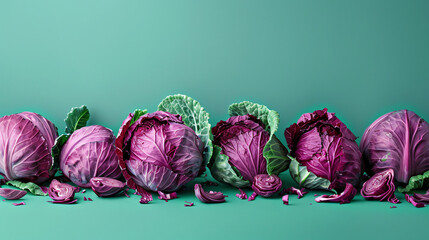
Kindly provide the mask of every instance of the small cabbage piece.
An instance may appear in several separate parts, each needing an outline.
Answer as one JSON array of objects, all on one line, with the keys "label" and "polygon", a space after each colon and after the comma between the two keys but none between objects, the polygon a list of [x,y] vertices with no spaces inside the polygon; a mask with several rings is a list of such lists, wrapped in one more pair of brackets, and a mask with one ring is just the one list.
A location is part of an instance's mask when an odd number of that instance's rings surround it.
[{"label": "small cabbage piece", "polygon": [[91,178],[90,182],[91,186],[92,189],[97,196],[102,197],[108,197],[113,196],[123,191],[126,185],[122,182],[118,180],[110,178],[104,177],[93,177],[95,178]]},{"label": "small cabbage piece", "polygon": [[134,113],[131,113],[120,128],[116,144],[120,167],[129,187],[143,194],[144,190],[172,192],[177,190],[185,184],[198,176],[203,163],[203,153],[204,147],[202,142],[193,129],[184,124],[180,115],[159,111],[138,116],[139,112]]},{"label": "small cabbage piece", "polygon": [[[409,184],[403,191],[407,192],[412,190],[429,186],[429,124],[423,119],[413,112],[408,110],[400,110],[385,114],[372,123],[365,131],[362,138],[360,146],[365,164],[367,173],[373,175],[387,169],[393,169],[395,180],[399,185]],[[403,189],[399,188],[400,192]]]},{"label": "small cabbage piece", "polygon": [[289,205],[289,195],[284,195],[283,197],[282,195],[282,200],[284,205]]},{"label": "small cabbage piece", "polygon": [[229,108],[229,114],[231,117],[226,121],[220,121],[212,130],[214,141],[214,152],[209,167],[213,177],[217,180],[239,188],[251,186],[256,175],[262,174],[277,175],[289,167],[290,160],[287,155],[287,150],[274,134],[278,130],[279,116],[277,112],[269,109],[265,106],[249,102],[233,103]]},{"label": "small cabbage piece", "polygon": [[237,197],[241,199],[247,199],[248,197],[246,193],[241,189],[239,187],[238,191],[239,189],[240,193],[237,193],[236,196]]},{"label": "small cabbage piece", "polygon": [[311,189],[318,189],[333,190],[339,192],[345,189],[346,184],[349,183],[355,186],[359,184],[362,171],[361,153],[357,144],[355,135],[332,113],[325,109],[303,114],[298,121],[285,130],[285,137],[288,145],[291,151],[291,156],[296,159],[291,162],[290,171],[292,177],[300,186]]},{"label": "small cabbage piece", "polygon": [[194,191],[196,196],[201,202],[208,203],[218,203],[225,202],[225,197],[227,197],[227,196],[220,192],[216,192],[212,191],[206,192],[203,188],[201,184],[195,184],[194,187]]},{"label": "small cabbage piece", "polygon": [[70,202],[74,200],[75,189],[76,188],[66,183],[62,183],[55,179],[53,179],[50,185],[48,193],[49,197],[53,199],[53,203],[65,203]]},{"label": "small cabbage piece", "polygon": [[328,195],[324,195],[320,196],[315,199],[316,202],[337,202],[341,204],[348,203],[350,203],[352,199],[353,199],[357,192],[356,188],[352,187],[354,186],[349,183],[346,183],[346,186],[344,190],[341,194]]},{"label": "small cabbage piece", "polygon": [[48,120],[38,114],[30,112],[24,112],[0,118],[0,174],[7,180],[17,180],[25,182],[33,182],[39,184],[45,182],[54,175],[56,169],[50,169],[53,163],[51,153],[51,149],[57,136],[57,128]]},{"label": "small cabbage piece", "polygon": [[395,204],[400,202],[396,197],[394,193],[395,191],[395,186],[393,181],[394,177],[394,171],[391,169],[387,169],[378,173],[373,176],[363,184],[361,191],[361,195],[366,199],[373,199],[383,201],[388,201]]},{"label": "small cabbage piece", "polygon": [[425,207],[426,205],[425,203],[416,201],[416,199],[412,196],[408,195],[410,194],[405,194],[405,199],[414,206],[418,208]]},{"label": "small cabbage piece", "polygon": [[285,193],[291,194],[295,194],[298,195],[298,199],[302,198],[304,195],[308,193],[307,191],[306,193],[304,188],[300,189],[298,189],[294,187],[290,187],[286,189],[285,189],[283,193],[283,190],[281,195],[283,195]]},{"label": "small cabbage piece", "polygon": [[280,190],[282,186],[282,182],[280,178],[278,176],[274,175],[262,174],[260,174],[255,176],[253,181],[252,188],[258,195],[265,197],[269,197],[271,196]]},{"label": "small cabbage piece", "polygon": [[83,127],[74,131],[62,147],[60,157],[60,168],[63,174],[78,186],[87,188],[91,186],[90,179],[96,177],[105,177],[117,179],[121,176],[121,172],[119,166],[114,144],[115,140],[115,136],[111,130],[102,126],[96,125]]},{"label": "small cabbage piece", "polygon": [[429,190],[424,194],[415,193],[413,196],[416,201],[421,202],[428,204],[429,204]]},{"label": "small cabbage piece", "polygon": [[0,188],[0,196],[1,196],[9,200],[16,200],[21,198],[26,195],[27,192],[25,191],[13,189]]},{"label": "small cabbage piece", "polygon": [[164,193],[160,191],[158,191],[158,196],[159,194],[158,198],[161,200],[166,200],[164,201],[168,202],[168,200],[175,199],[177,198],[177,194],[176,192],[168,193]]}]

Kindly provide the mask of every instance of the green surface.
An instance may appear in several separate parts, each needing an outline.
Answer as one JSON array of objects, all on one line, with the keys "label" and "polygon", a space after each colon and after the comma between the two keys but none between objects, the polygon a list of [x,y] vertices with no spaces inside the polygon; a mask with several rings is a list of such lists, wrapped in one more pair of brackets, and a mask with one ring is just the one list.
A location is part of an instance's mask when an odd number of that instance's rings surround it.
[{"label": "green surface", "polygon": [[[236,1],[232,0],[212,1],[57,1],[6,1],[0,1],[0,116],[29,110],[40,113],[56,124],[61,133],[65,126],[63,119],[72,106],[87,105],[91,113],[89,124],[100,124],[110,128],[116,133],[129,112],[140,109],[155,111],[158,104],[165,96],[177,93],[187,94],[197,100],[211,115],[211,125],[228,116],[228,107],[231,103],[247,100],[263,104],[279,112],[281,120],[277,137],[284,142],[283,131],[303,113],[326,106],[344,121],[357,136],[362,136],[364,129],[379,116],[389,111],[405,108],[415,111],[424,118],[429,118],[428,91],[429,83],[429,1]],[[197,202],[190,192],[180,194],[181,198],[167,203],[157,200],[149,205],[140,205],[137,198],[100,199],[92,195],[94,202],[83,202],[81,196],[78,204],[73,206],[47,204],[47,197],[24,196],[27,205],[14,207],[10,201],[0,201],[2,239],[70,239],[83,238],[106,239],[155,239],[176,237],[182,239],[263,239],[271,238],[288,239],[329,237],[333,239],[356,239],[369,238],[388,239],[421,238],[425,236],[429,215],[429,207],[417,209],[405,202],[390,210],[391,203],[366,202],[360,197],[350,205],[316,204],[312,193],[299,200],[292,197],[290,206],[283,206],[280,199],[258,199],[253,202],[241,201],[235,197],[236,190],[224,188],[229,196],[228,204],[206,205]],[[182,207],[185,200],[195,201],[196,207]],[[283,176],[289,186],[291,182],[286,172]]]}]

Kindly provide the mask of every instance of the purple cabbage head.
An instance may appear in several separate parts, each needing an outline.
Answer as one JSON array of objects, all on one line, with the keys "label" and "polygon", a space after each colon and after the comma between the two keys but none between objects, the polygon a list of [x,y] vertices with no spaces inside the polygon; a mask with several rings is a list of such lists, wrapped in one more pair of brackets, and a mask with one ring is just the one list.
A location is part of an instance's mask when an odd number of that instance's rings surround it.
[{"label": "purple cabbage head", "polygon": [[39,184],[48,180],[56,172],[52,167],[53,162],[51,154],[51,150],[55,140],[58,136],[56,127],[48,120],[38,114],[30,112],[24,112],[0,118],[0,174],[7,180],[17,180],[25,182],[33,182]]},{"label": "purple cabbage head", "polygon": [[203,163],[203,153],[204,147],[201,140],[197,135],[193,129],[184,124],[180,115],[170,113],[161,111],[145,114],[135,120],[134,113],[131,113],[120,128],[116,144],[120,167],[129,187],[135,189],[142,194],[144,190],[172,192],[177,190],[185,184],[193,179],[198,175]]},{"label": "purple cabbage head", "polygon": [[362,171],[361,153],[357,144],[355,135],[332,113],[328,112],[326,108],[312,113],[303,114],[298,121],[285,130],[285,135],[292,157],[296,158],[295,163],[291,163],[290,170],[292,177],[302,186],[308,188],[323,188],[332,190],[341,191],[345,189],[347,183],[357,186],[359,184]]},{"label": "purple cabbage head", "polygon": [[362,152],[367,174],[373,175],[388,169],[393,169],[395,181],[401,185],[410,184],[407,190],[423,187],[429,183],[428,179],[422,179],[429,177],[429,172],[425,176],[418,176],[429,171],[429,124],[423,119],[413,112],[408,110],[402,110],[391,112],[384,115],[379,118],[368,127],[363,135],[360,146]]},{"label": "purple cabbage head", "polygon": [[221,153],[229,157],[229,163],[239,172],[243,179],[252,182],[255,176],[259,174],[267,174],[267,162],[263,155],[263,150],[270,137],[270,133],[266,131],[263,123],[252,115],[248,114],[243,116],[232,116],[226,121],[220,121],[212,130],[214,138],[214,143],[222,148]]},{"label": "purple cabbage head", "polygon": [[90,179],[94,177],[107,177],[117,179],[121,176],[121,172],[119,166],[114,144],[115,140],[115,137],[110,129],[97,125],[83,127],[73,132],[72,134],[62,148],[60,158],[60,168],[64,175],[77,185],[81,187],[91,187]]}]

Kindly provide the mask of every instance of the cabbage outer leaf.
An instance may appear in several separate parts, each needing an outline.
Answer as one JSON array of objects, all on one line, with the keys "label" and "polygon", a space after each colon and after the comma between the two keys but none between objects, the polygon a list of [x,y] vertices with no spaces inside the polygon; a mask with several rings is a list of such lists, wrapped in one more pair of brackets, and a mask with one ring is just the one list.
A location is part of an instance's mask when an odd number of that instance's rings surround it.
[{"label": "cabbage outer leaf", "polygon": [[209,122],[209,113],[206,112],[199,102],[185,95],[179,94],[169,96],[162,100],[158,107],[158,110],[168,112],[174,114],[178,114],[182,117],[182,121],[189,127],[193,129],[200,138],[204,145],[203,158],[203,165],[206,166],[209,162],[213,153],[213,148],[211,130],[211,126]]},{"label": "cabbage outer leaf", "polygon": [[51,150],[52,159],[53,159],[51,168],[49,169],[57,169],[59,166],[61,152],[62,148],[69,138],[70,136],[70,134],[62,134],[62,135],[55,139],[54,145],[53,146]]},{"label": "cabbage outer leaf", "polygon": [[72,108],[70,112],[67,115],[66,119],[64,120],[66,124],[66,127],[65,132],[69,134],[73,133],[74,131],[87,125],[87,121],[89,120],[90,116],[90,114],[88,108],[84,105],[80,106],[82,107],[76,107]]},{"label": "cabbage outer leaf", "polygon": [[142,116],[146,114],[148,112],[147,109],[142,110],[138,109],[137,108],[134,112],[133,116],[130,122],[130,126],[135,122]]},{"label": "cabbage outer leaf", "polygon": [[213,154],[210,164],[210,170],[212,175],[216,180],[230,184],[238,188],[241,188],[250,186],[250,182],[242,178],[231,166],[228,161],[228,156],[220,153],[222,150],[220,146],[214,145]]},{"label": "cabbage outer leaf", "polygon": [[40,187],[37,184],[30,182],[25,183],[17,180],[12,180],[14,181],[9,181],[5,183],[8,185],[10,185],[18,188],[22,190],[26,190],[30,192],[31,194],[36,195],[43,196],[47,196],[48,194],[43,192]]},{"label": "cabbage outer leaf", "polygon": [[276,111],[268,109],[266,106],[254,103],[247,101],[239,103],[235,103],[231,105],[228,110],[230,116],[240,116],[250,114],[261,120],[264,125],[266,131],[270,132],[270,137],[263,150],[263,155],[267,162],[267,173],[277,175],[284,171],[288,169],[290,162],[287,149],[279,140],[275,135],[276,130],[277,131],[280,120],[279,114]]},{"label": "cabbage outer leaf", "polygon": [[317,176],[313,173],[308,171],[306,166],[301,165],[297,160],[292,157],[289,157],[292,159],[290,164],[289,171],[291,175],[291,176],[294,180],[296,182],[302,187],[310,189],[318,189],[334,191],[329,189],[330,184],[331,184],[329,180]]},{"label": "cabbage outer leaf", "polygon": [[398,190],[403,193],[407,193],[412,191],[413,190],[417,189],[428,188],[429,186],[429,171],[426,171],[425,173],[421,175],[417,175],[410,178],[409,182],[406,187],[399,187]]}]

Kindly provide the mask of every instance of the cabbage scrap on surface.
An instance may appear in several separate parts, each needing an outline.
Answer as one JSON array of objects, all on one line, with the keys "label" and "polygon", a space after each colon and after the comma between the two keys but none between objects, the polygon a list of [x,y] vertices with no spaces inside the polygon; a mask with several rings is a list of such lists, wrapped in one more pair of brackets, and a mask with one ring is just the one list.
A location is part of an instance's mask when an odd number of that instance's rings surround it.
[{"label": "cabbage scrap on surface", "polygon": [[239,188],[246,187],[250,187],[254,181],[254,177],[260,174],[277,175],[286,170],[289,166],[290,160],[287,155],[288,151],[274,134],[278,130],[279,116],[277,112],[269,109],[265,106],[245,101],[245,102],[232,104],[229,108],[229,114],[231,117],[226,121],[220,121],[212,130],[214,141],[214,146],[213,155],[209,165],[212,176],[217,180]]},{"label": "cabbage scrap on surface", "polygon": [[404,186],[408,185],[404,188],[398,187],[401,192],[408,192],[414,189],[429,188],[429,124],[423,119],[413,112],[408,110],[400,110],[385,114],[372,123],[364,132],[360,146],[365,164],[367,173],[372,175],[391,168],[394,172],[394,178],[397,184]]}]

